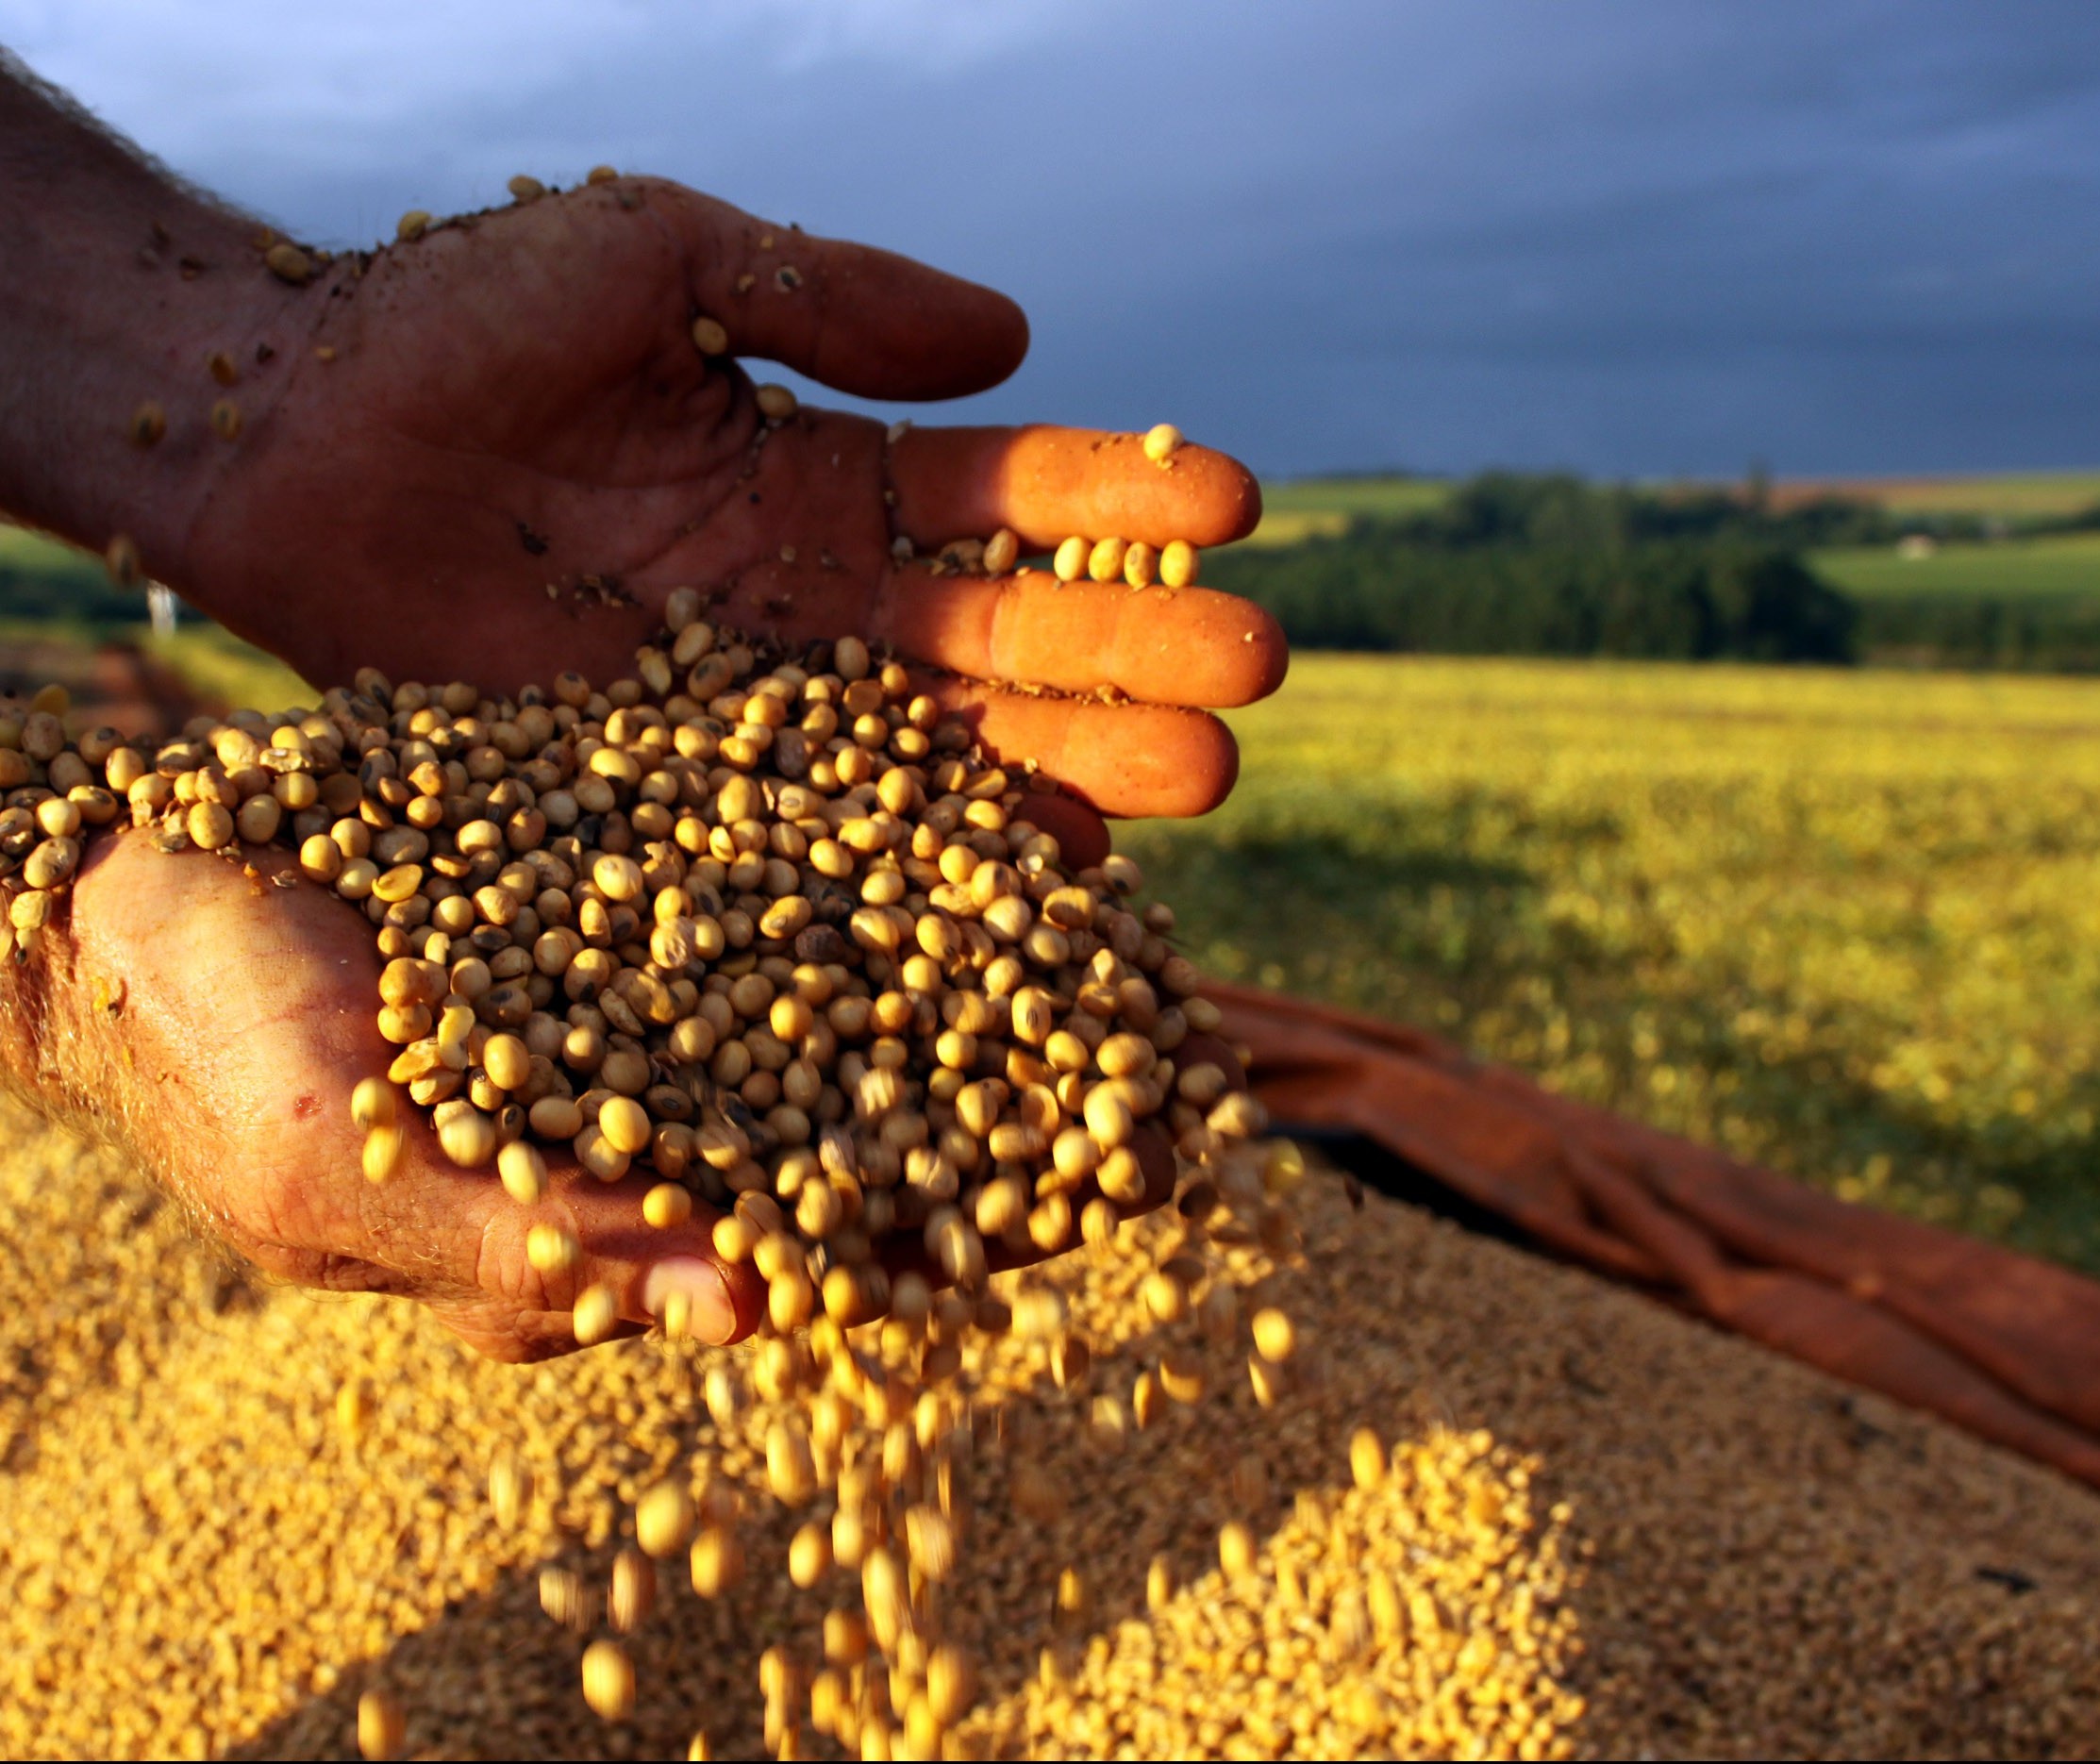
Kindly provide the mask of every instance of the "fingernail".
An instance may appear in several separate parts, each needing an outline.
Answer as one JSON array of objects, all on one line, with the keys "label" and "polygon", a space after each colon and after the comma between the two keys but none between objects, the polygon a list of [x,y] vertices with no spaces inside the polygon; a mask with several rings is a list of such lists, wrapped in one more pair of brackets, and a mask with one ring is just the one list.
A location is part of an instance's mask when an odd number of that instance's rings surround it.
[{"label": "fingernail", "polygon": [[711,1262],[696,1256],[676,1256],[654,1264],[645,1278],[642,1299],[651,1315],[664,1321],[668,1331],[717,1346],[727,1342],[736,1335],[737,1316],[722,1273]]}]

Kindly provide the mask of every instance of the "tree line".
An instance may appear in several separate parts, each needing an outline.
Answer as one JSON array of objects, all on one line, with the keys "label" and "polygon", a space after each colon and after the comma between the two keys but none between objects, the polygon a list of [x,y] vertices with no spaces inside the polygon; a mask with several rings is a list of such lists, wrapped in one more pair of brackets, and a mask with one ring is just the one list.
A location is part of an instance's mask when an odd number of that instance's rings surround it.
[{"label": "tree line", "polygon": [[2100,668],[2100,607],[2010,597],[1930,595],[1853,598],[1818,576],[1803,556],[1815,547],[1893,543],[1915,525],[1873,504],[1833,495],[1776,507],[1762,493],[1594,485],[1572,475],[1492,472],[1458,483],[1441,504],[1401,515],[1355,518],[1344,530],[1279,546],[1225,551],[1206,559],[1205,581],[1261,603],[1303,647],[1388,652],[1844,664],[1871,658],[1955,667]]}]

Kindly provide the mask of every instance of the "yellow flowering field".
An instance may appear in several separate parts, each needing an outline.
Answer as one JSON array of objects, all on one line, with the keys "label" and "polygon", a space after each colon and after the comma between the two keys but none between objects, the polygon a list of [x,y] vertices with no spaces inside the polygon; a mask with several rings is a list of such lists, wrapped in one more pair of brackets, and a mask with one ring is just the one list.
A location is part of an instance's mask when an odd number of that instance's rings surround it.
[{"label": "yellow flowering field", "polygon": [[1232,718],[1244,750],[1240,791],[1208,823],[1132,828],[1126,842],[1178,910],[1193,955],[1214,972],[1421,1023],[1563,1090],[1772,1164],[1842,1193],[2100,1269],[2100,1171],[2093,1158],[2100,1043],[2100,683],[2075,679],[1656,665],[1302,656],[1277,698]]}]

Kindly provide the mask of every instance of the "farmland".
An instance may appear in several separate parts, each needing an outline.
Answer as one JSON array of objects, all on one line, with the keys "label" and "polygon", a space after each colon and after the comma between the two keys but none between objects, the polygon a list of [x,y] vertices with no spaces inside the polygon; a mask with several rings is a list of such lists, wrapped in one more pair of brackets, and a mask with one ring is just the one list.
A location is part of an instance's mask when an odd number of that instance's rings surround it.
[{"label": "farmland", "polygon": [[[1742,487],[1688,482],[1603,486],[1571,476],[1500,473],[1466,479],[1345,478],[1275,486],[1255,541],[1215,566],[1218,583],[1261,601],[1301,644],[1402,653],[1614,656],[1643,658],[1850,661],[1917,667],[2095,673],[2100,658],[2100,476],[2076,473],[1960,479],[1780,483],[1745,495]],[[1778,568],[1755,585],[1743,564],[1754,554]]]},{"label": "farmland", "polygon": [[1127,841],[1181,915],[1194,956],[1214,972],[1417,1023],[1538,1074],[1551,1087],[1770,1163],[1841,1193],[2100,1269],[2100,1190],[2091,1170],[2100,1076],[2100,687],[2072,681],[1831,672],[1304,656],[1276,700],[1233,716],[1246,757],[1239,792],[1207,823],[1134,828]]},{"label": "farmland", "polygon": [[1925,556],[1908,557],[1888,546],[1836,548],[1810,553],[1810,565],[1836,588],[1861,599],[1904,595],[1966,597],[1999,596],[2025,599],[2100,599],[2100,534],[2082,533],[1991,543],[1948,543]]}]

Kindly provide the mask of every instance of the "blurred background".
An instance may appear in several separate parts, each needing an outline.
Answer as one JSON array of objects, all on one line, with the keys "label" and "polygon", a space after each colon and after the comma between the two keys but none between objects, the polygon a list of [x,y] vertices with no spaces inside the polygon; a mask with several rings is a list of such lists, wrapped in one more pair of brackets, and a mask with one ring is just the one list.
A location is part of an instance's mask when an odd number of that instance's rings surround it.
[{"label": "blurred background", "polygon": [[[2077,6],[1531,4],[1102,4],[1095,0],[778,0],[767,5],[379,0],[328,11],[240,0],[0,0],[0,42],[175,169],[304,238],[347,246],[390,237],[399,211],[492,206],[520,171],[565,186],[599,161],[676,176],[782,222],[877,241],[1008,290],[1032,315],[1036,349],[1017,377],[956,414],[1142,428],[1167,419],[1261,473],[1270,514],[1251,542],[1208,560],[1205,578],[1276,609],[1300,652],[1280,696],[1234,718],[1246,760],[1241,791],[1203,824],[1129,830],[1198,957],[1217,972],[1424,1023],[1562,1090],[1781,1167],[1844,1195],[1956,1224],[2100,1271],[2100,1183],[2093,1167],[2100,1010],[2100,12]],[[0,526],[0,689],[64,674],[116,716],[162,717],[187,704],[295,700],[308,689],[208,624],[150,633],[143,601],[51,541]]]}]

